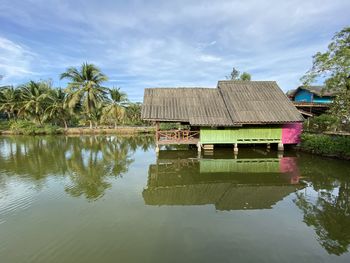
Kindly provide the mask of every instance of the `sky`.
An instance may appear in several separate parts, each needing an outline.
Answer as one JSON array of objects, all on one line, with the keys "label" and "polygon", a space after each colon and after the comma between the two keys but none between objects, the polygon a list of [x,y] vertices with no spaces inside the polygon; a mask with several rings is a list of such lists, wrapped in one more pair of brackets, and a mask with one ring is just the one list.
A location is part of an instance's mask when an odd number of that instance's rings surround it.
[{"label": "sky", "polygon": [[249,0],[245,1],[225,0],[174,0],[170,1],[150,0],[131,0],[125,1],[102,0],[0,0],[0,75],[5,76],[0,81],[0,85],[19,85],[31,80],[44,80],[51,79],[56,87],[65,87],[67,82],[59,79],[59,75],[71,66],[79,67],[83,62],[94,63],[110,78],[105,85],[111,87],[119,87],[128,94],[131,101],[142,101],[144,87],[216,87],[217,81],[225,79],[234,67],[241,71],[249,72],[254,80],[275,80],[284,91],[295,88],[300,84],[300,79],[312,64],[312,56],[319,51],[325,51],[334,33],[350,25],[350,0],[344,0]]}]

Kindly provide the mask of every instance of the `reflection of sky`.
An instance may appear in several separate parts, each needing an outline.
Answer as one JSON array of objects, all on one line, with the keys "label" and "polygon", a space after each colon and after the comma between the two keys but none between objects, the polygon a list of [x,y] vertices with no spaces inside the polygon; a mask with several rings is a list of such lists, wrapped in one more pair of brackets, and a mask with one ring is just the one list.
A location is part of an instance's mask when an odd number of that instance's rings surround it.
[{"label": "reflection of sky", "polygon": [[102,160],[103,156],[103,155],[102,151],[94,151],[87,149],[82,149],[81,151],[81,155],[83,162],[84,166],[87,167],[89,166],[89,163],[91,159],[92,158],[98,161]]},{"label": "reflection of sky", "polygon": [[314,190],[315,189],[311,186],[309,186],[304,189],[305,190],[301,190],[302,194],[303,192],[308,201],[314,204],[316,204],[317,200],[318,200],[320,195],[323,191],[328,193],[335,197],[337,197],[339,193],[339,187],[336,187],[336,186],[331,190],[322,190],[322,189],[318,191]]},{"label": "reflection of sky", "polygon": [[1,144],[0,151],[0,155],[5,159],[9,158],[11,152],[15,154],[17,150],[16,145],[15,143],[12,143],[5,140],[3,140]]}]

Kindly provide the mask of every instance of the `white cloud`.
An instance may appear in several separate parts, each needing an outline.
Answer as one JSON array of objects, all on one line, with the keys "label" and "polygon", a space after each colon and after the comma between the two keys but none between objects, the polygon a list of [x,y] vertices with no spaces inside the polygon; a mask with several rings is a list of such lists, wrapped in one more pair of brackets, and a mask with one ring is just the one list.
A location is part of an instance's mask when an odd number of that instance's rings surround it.
[{"label": "white cloud", "polygon": [[[67,66],[76,66],[85,61],[94,62],[112,78],[110,85],[119,85],[136,99],[142,98],[143,88],[151,86],[215,86],[218,79],[223,79],[235,65],[239,70],[251,72],[253,79],[275,79],[285,91],[297,85],[301,76],[310,66],[312,55],[324,49],[334,33],[349,24],[348,13],[350,2],[346,0],[323,1],[321,6],[318,0],[294,0],[288,1],[272,0],[266,1],[254,0],[246,1],[224,0],[219,1],[199,0],[149,1],[145,2],[136,0],[124,1],[90,1],[78,0],[74,1],[52,0],[49,5],[45,0],[28,1],[16,0],[0,1],[0,18],[9,24],[0,28],[0,34],[10,39],[18,39],[31,49],[10,41],[6,46],[14,49],[6,49],[5,58],[11,58],[4,63],[0,58],[0,64],[6,64],[8,75],[12,75],[14,80],[19,75],[30,75],[32,71],[39,72],[43,78],[50,76],[55,79]],[[37,55],[31,54],[28,50],[33,50]],[[36,62],[33,66],[33,56]],[[18,36],[13,38],[7,35]]]},{"label": "white cloud", "polygon": [[0,37],[0,74],[4,76],[3,81],[4,82],[12,80],[16,78],[20,78],[24,75],[30,75],[34,74],[31,69],[31,64],[34,59],[35,55],[34,53],[30,51],[25,47],[14,42],[6,38]]}]

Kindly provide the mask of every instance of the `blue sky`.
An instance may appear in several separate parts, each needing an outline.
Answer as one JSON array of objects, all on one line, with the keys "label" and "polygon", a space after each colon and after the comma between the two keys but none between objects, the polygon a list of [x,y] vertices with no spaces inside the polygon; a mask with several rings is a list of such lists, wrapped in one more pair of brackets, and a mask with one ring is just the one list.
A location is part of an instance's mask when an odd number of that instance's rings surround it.
[{"label": "blue sky", "polygon": [[208,1],[187,0],[157,1],[150,0],[146,1],[134,0],[124,1],[84,0],[0,0],[0,74],[5,76],[0,84],[20,84],[29,80],[52,79],[55,85],[64,87],[66,83],[57,77],[69,66],[78,66],[85,61],[97,64],[110,79],[106,86],[118,86],[128,93],[131,101],[141,101],[145,87],[179,86],[192,86],[215,87],[218,80],[229,74],[233,66],[242,71],[250,72],[254,80],[275,80],[284,91],[300,85],[299,78],[311,67],[312,57],[317,51],[324,51],[335,32],[350,24],[350,0],[290,0]]}]

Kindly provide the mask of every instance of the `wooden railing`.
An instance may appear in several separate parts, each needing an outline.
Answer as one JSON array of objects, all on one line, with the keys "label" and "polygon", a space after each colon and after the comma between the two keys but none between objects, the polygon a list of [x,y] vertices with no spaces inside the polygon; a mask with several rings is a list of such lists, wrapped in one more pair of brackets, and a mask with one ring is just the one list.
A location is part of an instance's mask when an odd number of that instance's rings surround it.
[{"label": "wooden railing", "polygon": [[175,143],[192,143],[199,140],[199,131],[181,130],[168,130],[164,131],[156,131],[156,138],[157,142],[164,142]]}]

